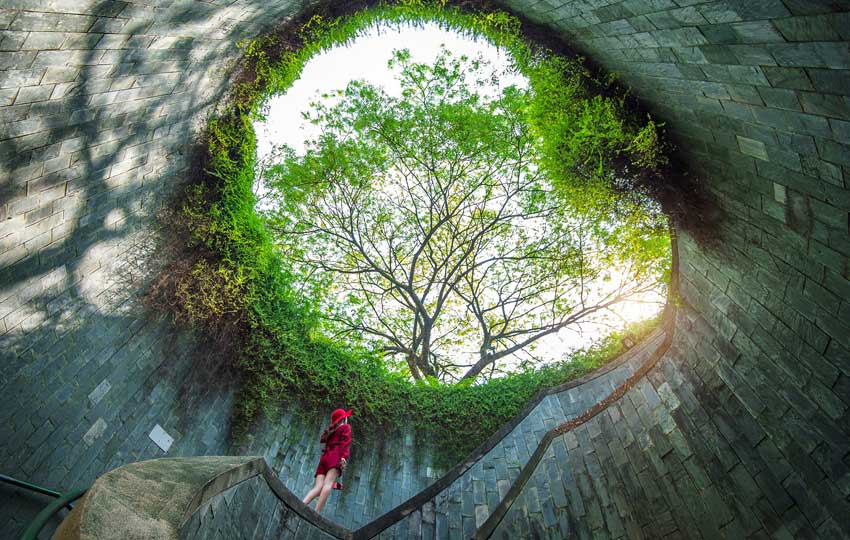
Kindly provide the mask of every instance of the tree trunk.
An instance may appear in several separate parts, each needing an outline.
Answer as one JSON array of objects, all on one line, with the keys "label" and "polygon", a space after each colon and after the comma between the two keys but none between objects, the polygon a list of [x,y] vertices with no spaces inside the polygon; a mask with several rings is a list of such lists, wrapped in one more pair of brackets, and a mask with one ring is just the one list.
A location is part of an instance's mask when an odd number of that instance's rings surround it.
[{"label": "tree trunk", "polygon": [[462,376],[461,380],[473,379],[485,368],[493,361],[490,354],[486,351],[482,351],[480,355],[480,359]]},{"label": "tree trunk", "polygon": [[406,358],[412,377],[416,380],[422,380],[423,378],[418,367],[417,362],[417,357],[413,352],[409,352],[406,356]]},{"label": "tree trunk", "polygon": [[422,347],[419,355],[418,356],[418,368],[427,376],[436,377],[436,373],[429,361],[430,353],[430,340],[431,328],[430,324],[424,324],[422,339]]}]

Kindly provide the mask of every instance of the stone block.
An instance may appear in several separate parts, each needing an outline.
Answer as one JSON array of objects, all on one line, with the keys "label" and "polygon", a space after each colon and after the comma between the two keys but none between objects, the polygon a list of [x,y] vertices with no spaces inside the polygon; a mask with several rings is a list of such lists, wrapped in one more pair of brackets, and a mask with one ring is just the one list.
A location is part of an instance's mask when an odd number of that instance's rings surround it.
[{"label": "stone block", "polygon": [[[801,155],[801,159],[805,159],[817,153],[816,147],[813,137],[784,131],[776,130],[776,139],[780,147]],[[804,174],[808,174],[803,166]]]},{"label": "stone block", "polygon": [[703,45],[709,43],[699,29],[695,27],[687,27],[668,30],[657,30],[650,33],[660,46],[665,47],[692,46]]},{"label": "stone block", "polygon": [[844,69],[850,68],[850,51],[840,42],[816,42],[812,43],[776,43],[767,45],[769,51],[780,66],[787,67]]},{"label": "stone block", "polygon": [[646,14],[646,16],[653,24],[657,29],[666,29],[679,28],[685,26],[694,26],[702,24],[707,24],[707,22],[698,9],[694,7],[684,7],[682,8]]},{"label": "stone block", "polygon": [[108,427],[103,418],[98,418],[83,437],[83,441],[86,445],[91,446],[95,443],[95,441],[102,437]]},{"label": "stone block", "polygon": [[734,43],[751,44],[777,43],[786,41],[769,20],[755,21],[708,25],[699,27],[702,32],[710,43],[715,44]]},{"label": "stone block", "polygon": [[31,51],[23,51],[19,52],[0,52],[0,70],[7,71],[20,71],[39,66],[33,66],[34,59],[36,58],[36,53]]},{"label": "stone block", "polygon": [[742,65],[757,66],[776,66],[776,61],[765,46],[761,45],[745,44],[747,45],[728,45],[729,49],[734,55],[738,63]]},{"label": "stone block", "polygon": [[79,71],[76,67],[48,67],[46,70],[40,84],[45,84],[64,83],[72,81],[76,78]]},{"label": "stone block", "polygon": [[786,88],[794,90],[812,90],[814,87],[806,74],[806,70],[799,68],[764,66],[762,70],[770,83],[770,85],[776,88]]},{"label": "stone block", "polygon": [[65,13],[52,13],[23,11],[17,15],[9,29],[23,31],[66,32],[85,32],[92,26],[96,19],[95,17],[84,15]]},{"label": "stone block", "polygon": [[[850,122],[831,118],[828,122],[833,133],[833,137],[837,142],[845,144],[850,144]],[[830,164],[819,162],[818,175],[837,185],[842,185],[837,181],[840,177],[840,169]],[[830,167],[824,173],[820,166],[823,165]]]},{"label": "stone block", "polygon": [[41,67],[62,67],[85,66],[95,65],[99,63],[102,57],[102,53],[82,50],[40,50],[32,63],[32,67],[36,68]]},{"label": "stone block", "polygon": [[634,14],[624,5],[621,3],[601,7],[597,9],[593,10],[593,12],[599,20],[601,22],[609,22],[630,17]]},{"label": "stone block", "polygon": [[28,35],[28,32],[3,31],[0,35],[0,51],[17,51],[21,49]]},{"label": "stone block", "polygon": [[819,156],[824,160],[842,166],[850,166],[850,145],[841,144],[827,139],[818,139],[815,140],[818,150]]},{"label": "stone block", "polygon": [[[15,122],[26,119],[29,115],[29,112],[31,108],[28,104],[26,100],[15,106],[8,106],[0,110],[0,121],[7,123]],[[38,87],[29,87],[32,88],[40,88]],[[14,95],[17,96],[17,91]]]},{"label": "stone block", "polygon": [[732,48],[728,45],[703,45],[698,48],[707,62],[714,64],[729,64],[733,65],[738,63],[739,61]]},{"label": "stone block", "polygon": [[[725,84],[727,92],[732,99],[739,102],[755,105],[764,105],[756,86],[737,84]],[[739,119],[742,115],[745,118],[752,119],[752,114],[739,115],[741,114],[735,116]]]},{"label": "stone block", "polygon": [[61,50],[88,50],[93,49],[102,36],[102,34],[89,32],[87,33],[64,33],[65,38],[60,47]]},{"label": "stone block", "polygon": [[29,32],[26,41],[23,43],[21,48],[25,50],[44,50],[59,49],[68,36],[64,32],[46,31],[44,32]]},{"label": "stone block", "polygon": [[[801,112],[764,108],[753,108],[752,110],[757,122],[763,125],[807,135],[812,135],[816,137],[829,137],[832,133],[827,119],[819,116]],[[826,151],[831,155],[835,155],[830,150]]]},{"label": "stone block", "polygon": [[109,391],[111,389],[111,385],[107,379],[104,379],[89,395],[88,397],[92,404],[93,405],[97,405]]},{"label": "stone block", "polygon": [[806,15],[826,13],[830,13],[845,10],[848,6],[846,0],[840,0],[836,1],[828,0],[785,0],[785,3],[793,15]]},{"label": "stone block", "polygon": [[716,24],[734,22],[738,22],[744,20],[754,20],[766,18],[773,16],[782,16],[773,14],[788,13],[782,6],[781,2],[776,1],[770,2],[755,2],[751,4],[739,4],[729,1],[700,3],[696,6],[709,24]]},{"label": "stone block", "polygon": [[652,22],[645,16],[641,15],[639,16],[631,17],[626,20],[636,32],[641,33],[646,33],[656,29]]},{"label": "stone block", "polygon": [[750,66],[727,65],[722,66],[718,65],[708,65],[701,68],[709,80],[739,84],[759,85],[766,86],[769,84],[760,67]]},{"label": "stone block", "polygon": [[759,141],[736,135],[740,150],[743,154],[751,156],[761,160],[769,160],[765,144]]},{"label": "stone block", "polygon": [[805,112],[818,115],[837,118],[846,120],[850,119],[850,97],[839,95],[833,95],[810,92],[799,92],[800,101]]},{"label": "stone block", "polygon": [[850,13],[832,13],[821,15],[799,16],[777,19],[773,23],[786,40],[792,42],[842,41],[850,38]]},{"label": "stone block", "polygon": [[635,15],[639,15],[677,8],[677,4],[672,0],[626,0],[622,3],[624,8],[625,8]]},{"label": "stone block", "polygon": [[803,482],[798,475],[792,474],[781,483],[784,488],[795,502],[797,506],[811,523],[820,523],[827,517],[824,508],[820,506],[816,498],[808,487]]},{"label": "stone block", "polygon": [[839,421],[846,415],[847,407],[837,395],[831,390],[818,381],[812,379],[804,390],[826,415],[835,421]]},{"label": "stone block", "polygon": [[50,98],[53,91],[53,85],[44,85],[40,86],[25,87],[20,89],[15,100],[15,105],[27,104],[46,100]]},{"label": "stone block", "polygon": [[806,71],[812,84],[807,88],[800,88],[804,90],[809,90],[813,89],[821,93],[850,95],[850,71],[844,70],[825,69],[817,68],[809,68]]},{"label": "stone block", "polygon": [[765,106],[774,108],[800,111],[802,108],[797,98],[796,92],[792,90],[779,88],[758,87],[759,93],[764,102]]},{"label": "stone block", "polygon": [[787,202],[787,198],[786,187],[781,184],[773,183],[774,200],[780,204],[784,204]]},{"label": "stone block", "polygon": [[89,32],[114,33],[118,33],[127,32],[128,30],[134,30],[143,33],[148,33],[153,27],[140,26],[138,21],[135,21],[136,24],[131,24],[131,22],[126,19],[120,18],[113,18],[105,17],[97,19],[90,29]]}]

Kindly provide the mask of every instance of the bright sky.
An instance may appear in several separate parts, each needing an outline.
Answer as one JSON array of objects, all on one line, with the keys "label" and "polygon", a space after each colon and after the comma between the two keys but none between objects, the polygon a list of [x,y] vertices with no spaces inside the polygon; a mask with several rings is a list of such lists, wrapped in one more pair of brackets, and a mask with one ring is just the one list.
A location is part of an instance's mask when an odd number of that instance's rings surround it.
[{"label": "bright sky", "polygon": [[[494,66],[505,66],[508,61],[504,53],[484,40],[474,41],[470,38],[442,29],[433,24],[427,24],[420,28],[406,26],[401,29],[378,28],[370,30],[347,47],[338,47],[316,56],[306,65],[301,76],[284,95],[270,99],[267,121],[254,123],[257,136],[258,157],[267,154],[273,144],[285,143],[292,147],[300,154],[304,152],[304,141],[317,134],[315,127],[304,121],[301,115],[321,94],[346,87],[351,80],[363,79],[377,86],[383,86],[390,95],[399,96],[400,86],[387,66],[393,50],[406,48],[410,50],[413,62],[433,64],[443,44],[456,56],[464,55],[474,57],[480,54]],[[527,81],[522,75],[504,77],[501,82],[505,87],[512,84],[523,88],[527,86]]]},{"label": "bright sky", "polygon": [[[377,86],[383,86],[390,95],[399,95],[400,89],[387,65],[394,49],[408,48],[414,62],[433,63],[443,44],[456,56],[464,55],[474,57],[480,54],[494,66],[500,67],[508,64],[506,54],[485,41],[475,41],[429,23],[420,28],[412,27],[372,29],[346,47],[338,47],[316,56],[307,63],[301,76],[284,95],[274,97],[269,100],[266,121],[255,123],[258,157],[265,156],[274,145],[287,144],[301,154],[305,151],[304,142],[318,134],[318,130],[302,118],[302,113],[310,108],[310,102],[317,100],[321,94],[345,88],[351,80],[362,79]],[[645,295],[637,301],[623,302],[605,323],[589,323],[581,325],[581,334],[567,329],[538,342],[536,354],[551,360],[561,359],[566,352],[590,345],[593,341],[628,322],[645,319],[659,312],[665,299],[657,293]],[[501,84],[527,87],[527,81],[520,75],[502,78]]]}]

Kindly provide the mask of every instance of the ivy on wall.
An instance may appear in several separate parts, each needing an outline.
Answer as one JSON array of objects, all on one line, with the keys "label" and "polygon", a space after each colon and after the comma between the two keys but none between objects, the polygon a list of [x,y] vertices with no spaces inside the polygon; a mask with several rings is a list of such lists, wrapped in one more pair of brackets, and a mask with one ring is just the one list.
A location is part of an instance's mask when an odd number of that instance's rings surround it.
[{"label": "ivy on wall", "polygon": [[[355,408],[358,433],[381,433],[413,422],[436,443],[439,466],[455,464],[517,413],[539,390],[582,376],[621,353],[620,334],[612,335],[597,348],[576,353],[570,361],[504,376],[484,384],[441,385],[434,381],[416,383],[389,371],[378,354],[333,341],[317,331],[318,314],[314,305],[292,287],[293,275],[282,263],[254,205],[255,138],[251,121],[262,116],[266,98],[285,91],[297,79],[305,63],[318,52],[350,42],[361,31],[377,24],[419,24],[430,22],[509,50],[518,69],[527,76],[536,97],[529,113],[529,121],[543,142],[543,164],[564,190],[582,190],[581,201],[590,201],[595,209],[641,204],[634,191],[654,195],[646,185],[670,168],[659,124],[631,109],[627,92],[597,78],[577,59],[564,58],[526,40],[520,20],[480,3],[456,5],[422,0],[369,6],[351,4],[337,5],[290,22],[264,37],[241,43],[245,63],[223,112],[208,123],[204,138],[203,167],[177,206],[164,216],[170,232],[173,261],[151,287],[147,298],[152,305],[169,310],[180,323],[205,331],[230,357],[243,382],[236,418],[237,430],[246,428],[258,412],[297,400],[307,406],[323,409],[339,406]],[[653,329],[657,320],[627,330],[638,339]],[[638,183],[622,186],[623,177],[636,178]],[[648,219],[666,220],[662,214]]]}]

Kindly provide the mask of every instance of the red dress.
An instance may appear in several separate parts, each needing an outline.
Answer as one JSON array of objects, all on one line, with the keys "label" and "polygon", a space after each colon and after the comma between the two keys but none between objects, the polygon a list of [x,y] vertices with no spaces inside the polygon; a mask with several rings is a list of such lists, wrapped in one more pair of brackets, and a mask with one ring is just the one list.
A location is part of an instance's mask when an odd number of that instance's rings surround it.
[{"label": "red dress", "polygon": [[349,447],[352,439],[351,432],[351,428],[349,424],[341,424],[327,436],[326,440],[323,441],[325,444],[320,461],[314,476],[322,475],[326,475],[329,470],[335,468],[342,472],[340,464],[341,459],[345,458],[347,460],[349,456]]}]

